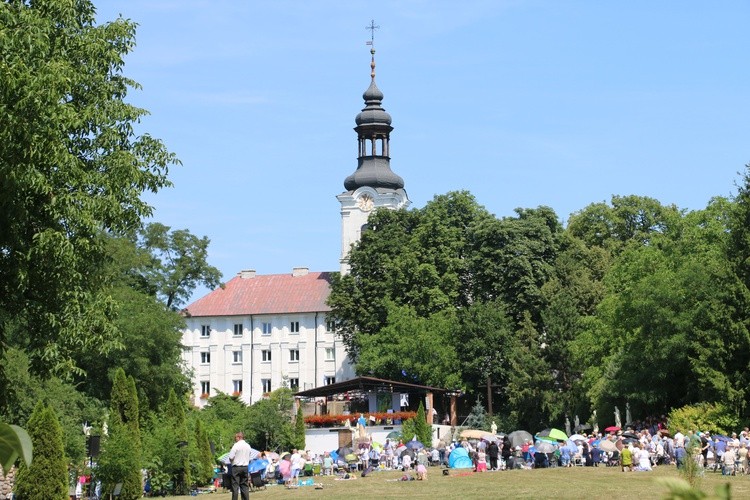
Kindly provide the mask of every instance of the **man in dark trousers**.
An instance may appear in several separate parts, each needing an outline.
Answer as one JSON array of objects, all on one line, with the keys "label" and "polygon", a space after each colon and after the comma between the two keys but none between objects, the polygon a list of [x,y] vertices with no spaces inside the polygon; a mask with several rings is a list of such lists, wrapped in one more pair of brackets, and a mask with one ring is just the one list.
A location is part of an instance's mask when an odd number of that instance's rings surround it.
[{"label": "man in dark trousers", "polygon": [[244,439],[244,435],[241,431],[235,434],[235,443],[229,453],[229,459],[231,464],[232,484],[232,500],[237,500],[240,493],[242,500],[249,500],[248,473],[248,467],[252,450],[250,446]]},{"label": "man in dark trousers", "polygon": [[490,470],[498,470],[498,464],[499,448],[496,441],[492,441],[487,448],[487,454],[489,458],[490,466]]}]

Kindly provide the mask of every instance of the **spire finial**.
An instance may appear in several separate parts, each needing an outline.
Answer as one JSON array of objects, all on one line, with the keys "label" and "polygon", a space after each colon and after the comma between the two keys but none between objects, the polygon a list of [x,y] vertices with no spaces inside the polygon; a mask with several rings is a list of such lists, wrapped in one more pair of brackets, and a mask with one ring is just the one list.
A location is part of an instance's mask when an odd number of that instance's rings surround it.
[{"label": "spire finial", "polygon": [[371,31],[371,40],[365,43],[371,46],[371,51],[370,49],[371,57],[371,78],[374,82],[375,76],[375,61],[374,57],[375,53],[374,44],[374,34],[375,30],[380,28],[380,26],[375,24],[374,20],[371,20],[371,24],[364,28]]}]

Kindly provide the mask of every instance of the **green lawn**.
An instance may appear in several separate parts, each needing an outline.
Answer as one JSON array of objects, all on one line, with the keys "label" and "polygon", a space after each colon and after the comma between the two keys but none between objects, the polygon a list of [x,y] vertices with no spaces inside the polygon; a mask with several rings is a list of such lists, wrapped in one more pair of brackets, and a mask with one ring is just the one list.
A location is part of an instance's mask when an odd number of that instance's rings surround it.
[{"label": "green lawn", "polygon": [[[470,473],[453,470],[449,476],[443,476],[439,468],[433,467],[428,469],[428,481],[388,481],[402,477],[398,472],[376,472],[365,478],[358,477],[354,480],[336,481],[329,477],[316,477],[314,481],[324,483],[324,488],[319,490],[307,485],[291,491],[281,486],[270,486],[264,491],[251,493],[251,498],[334,498],[361,499],[407,497],[416,498],[477,498],[481,497],[514,498],[596,499],[601,498],[661,498],[667,490],[655,482],[656,477],[680,477],[673,466],[660,466],[649,472],[622,473],[619,469],[602,467],[596,468],[585,467],[506,471],[481,473]],[[723,482],[731,483],[733,499],[750,498],[750,476],[723,477],[720,473],[707,472],[701,480],[701,489],[713,494],[715,487]],[[210,500],[230,500],[231,493],[215,493],[199,496]],[[172,497],[185,500],[197,497]]]}]

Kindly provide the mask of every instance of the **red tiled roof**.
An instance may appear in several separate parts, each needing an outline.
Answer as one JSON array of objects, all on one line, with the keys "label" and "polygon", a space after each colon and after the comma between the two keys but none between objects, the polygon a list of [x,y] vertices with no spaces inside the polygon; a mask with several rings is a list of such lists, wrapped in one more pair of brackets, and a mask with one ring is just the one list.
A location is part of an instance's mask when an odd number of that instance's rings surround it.
[{"label": "red tiled roof", "polygon": [[294,276],[290,274],[258,275],[252,278],[237,276],[225,284],[224,288],[218,288],[187,306],[184,312],[189,316],[216,316],[318,312],[326,312],[330,310],[326,303],[330,290],[330,272],[310,272],[303,276]]}]

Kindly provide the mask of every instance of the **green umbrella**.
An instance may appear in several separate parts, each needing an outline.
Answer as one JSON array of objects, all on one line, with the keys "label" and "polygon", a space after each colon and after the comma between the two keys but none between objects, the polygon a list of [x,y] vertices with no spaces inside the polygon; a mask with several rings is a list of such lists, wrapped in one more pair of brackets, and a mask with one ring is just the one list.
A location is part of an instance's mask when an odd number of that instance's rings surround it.
[{"label": "green umbrella", "polygon": [[566,433],[558,429],[553,428],[549,428],[541,431],[535,436],[538,438],[542,438],[544,437],[560,441],[567,441],[568,437]]}]

